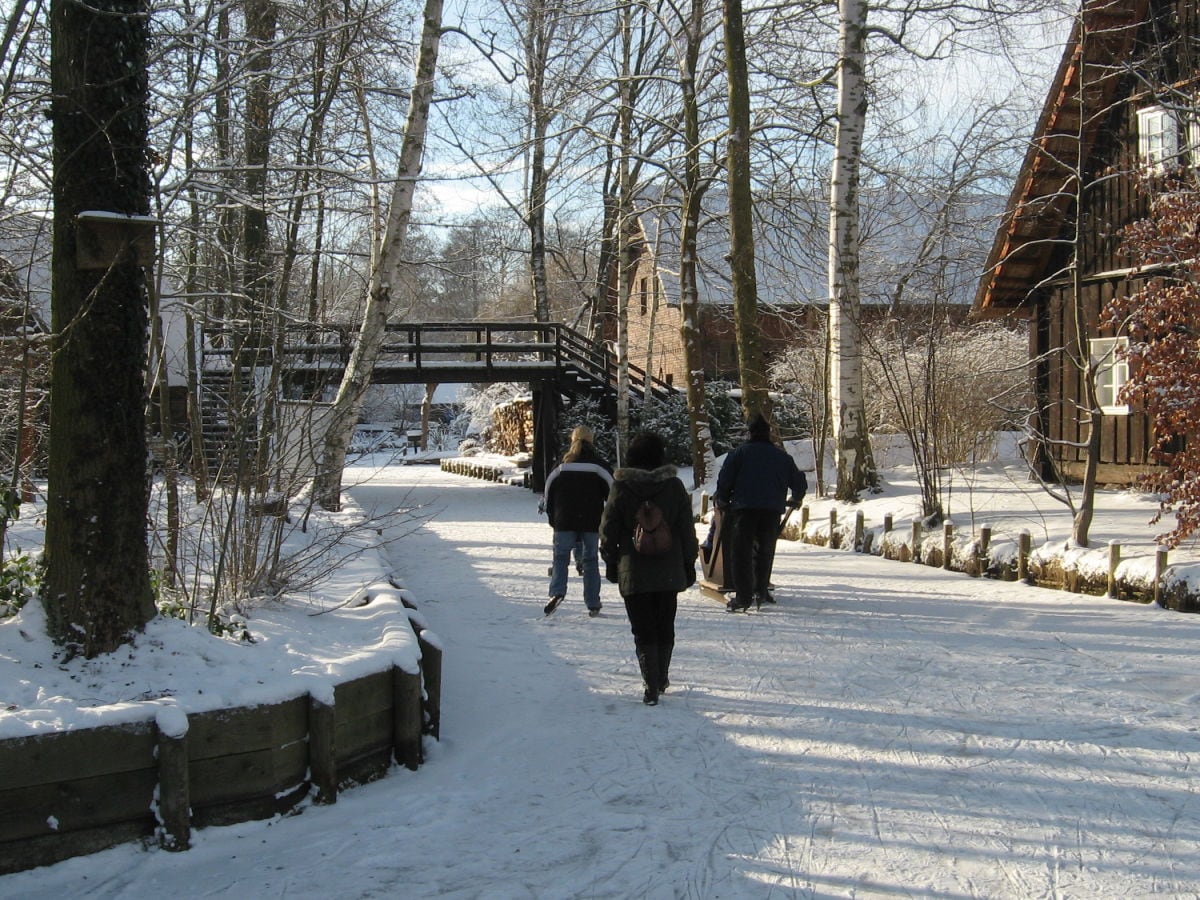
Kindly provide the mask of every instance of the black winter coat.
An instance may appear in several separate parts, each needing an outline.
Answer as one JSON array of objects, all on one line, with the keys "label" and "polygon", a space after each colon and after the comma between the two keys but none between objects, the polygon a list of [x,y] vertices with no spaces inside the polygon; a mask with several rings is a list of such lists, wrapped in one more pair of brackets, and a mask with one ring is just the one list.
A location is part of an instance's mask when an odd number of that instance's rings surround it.
[{"label": "black winter coat", "polygon": [[807,480],[788,453],[765,438],[746,442],[728,454],[719,473],[714,496],[717,503],[735,510],[744,509],[769,510],[781,515],[789,501],[792,506],[800,506],[807,491]]},{"label": "black winter coat", "polygon": [[[610,581],[615,573],[621,596],[654,592],[680,592],[695,582],[698,547],[690,496],[672,465],[652,470],[621,468],[614,473],[614,484],[605,507],[600,527],[600,553],[608,569]],[[657,556],[645,556],[634,550],[632,544],[638,506],[648,498],[660,507],[672,534],[672,546],[667,553]]]},{"label": "black winter coat", "polygon": [[544,488],[544,503],[551,527],[557,531],[598,532],[601,516],[613,480],[611,467],[586,445],[576,461],[560,463],[548,476]]}]

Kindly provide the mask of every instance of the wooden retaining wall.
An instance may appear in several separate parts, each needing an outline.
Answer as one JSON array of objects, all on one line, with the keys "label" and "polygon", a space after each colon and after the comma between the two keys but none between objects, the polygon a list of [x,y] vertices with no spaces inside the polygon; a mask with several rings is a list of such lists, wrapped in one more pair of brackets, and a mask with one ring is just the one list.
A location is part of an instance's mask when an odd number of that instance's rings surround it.
[{"label": "wooden retaining wall", "polygon": [[184,714],[179,708],[147,703],[147,719],[126,724],[0,740],[0,875],[22,870],[97,851],[130,840],[154,838],[166,849],[186,850],[192,828],[266,818],[288,811],[311,793],[315,803],[335,803],[340,790],[382,777],[394,762],[415,770],[422,761],[422,735],[440,735],[441,650],[414,624],[421,652],[420,672],[411,673],[394,666],[334,685],[331,698],[305,693],[275,704]]}]

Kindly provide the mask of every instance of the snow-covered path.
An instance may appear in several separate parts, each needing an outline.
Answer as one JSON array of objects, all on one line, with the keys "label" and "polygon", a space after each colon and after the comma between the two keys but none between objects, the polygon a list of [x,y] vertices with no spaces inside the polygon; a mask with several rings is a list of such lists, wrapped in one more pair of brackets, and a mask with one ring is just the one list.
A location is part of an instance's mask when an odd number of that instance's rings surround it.
[{"label": "snow-covered path", "polygon": [[436,517],[394,545],[391,561],[445,647],[442,736],[417,774],[397,769],[389,778],[291,818],[197,832],[193,850],[179,854],[123,848],[0,880],[0,897],[384,897],[427,898],[1101,897],[1200,896],[1200,814],[1192,766],[1200,761],[1200,617],[1001,583],[797,544],[781,543],[775,573],[779,605],[737,616],[693,591],[682,596],[671,688],[657,708],[644,707],[628,628],[615,586],[604,584],[604,616],[587,618],[576,577],[559,612],[543,618],[550,531],[529,492],[413,466],[388,468],[353,491],[365,507],[428,504]]}]

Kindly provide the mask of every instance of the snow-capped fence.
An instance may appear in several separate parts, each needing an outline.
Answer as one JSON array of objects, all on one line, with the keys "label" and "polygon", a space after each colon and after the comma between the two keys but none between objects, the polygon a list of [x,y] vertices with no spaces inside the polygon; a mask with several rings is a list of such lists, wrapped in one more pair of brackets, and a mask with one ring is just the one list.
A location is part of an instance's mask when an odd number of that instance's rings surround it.
[{"label": "snow-capped fence", "polygon": [[390,639],[419,645],[418,672],[391,663],[373,672],[336,683],[328,682],[280,702],[186,714],[180,708],[151,701],[134,705],[127,723],[0,740],[0,875],[90,853],[127,841],[154,837],[167,850],[187,850],[192,828],[266,818],[289,811],[310,796],[315,804],[334,803],[341,788],[379,779],[396,763],[415,770],[422,761],[422,735],[439,736],[442,653],[436,637],[422,626],[415,612]]},{"label": "snow-capped fence", "polygon": [[[897,529],[891,515],[886,515],[881,524],[868,527],[861,510],[850,525],[839,522],[837,508],[830,509],[827,521],[813,521],[808,505],[801,509],[798,524],[788,520],[781,533],[785,538],[827,547],[872,554],[896,561],[923,564],[980,577],[1023,582],[1032,585],[1158,605],[1180,612],[1200,612],[1200,594],[1195,586],[1200,580],[1200,564],[1170,564],[1167,550],[1158,547],[1153,556],[1123,559],[1120,542],[1112,542],[1102,548],[1087,549],[1059,541],[1034,548],[1028,530],[1014,535],[995,534],[990,526],[984,524],[976,534],[959,532],[951,522],[944,522],[939,532],[927,533],[920,519],[914,519],[908,529]],[[708,496],[701,497],[702,516],[708,509]]]}]

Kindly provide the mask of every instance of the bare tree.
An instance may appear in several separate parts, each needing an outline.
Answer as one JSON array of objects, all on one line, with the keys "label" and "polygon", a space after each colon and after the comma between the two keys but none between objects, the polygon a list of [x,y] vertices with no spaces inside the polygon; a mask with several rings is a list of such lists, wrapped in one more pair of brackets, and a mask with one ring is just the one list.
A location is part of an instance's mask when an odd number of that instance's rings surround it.
[{"label": "bare tree", "polygon": [[747,415],[770,412],[770,405],[759,320],[754,248],[753,205],[751,182],[751,127],[749,80],[746,58],[745,35],[741,0],[724,0],[724,33],[728,74],[729,110],[728,167],[730,232],[730,261],[734,300],[734,311],[743,407]]},{"label": "bare tree", "polygon": [[420,46],[401,155],[388,212],[387,227],[374,262],[367,305],[352,356],[347,366],[334,403],[314,491],[319,504],[326,510],[340,509],[341,481],[346,453],[365,391],[370,384],[374,365],[385,335],[392,283],[403,260],[403,248],[412,212],[413,195],[420,175],[441,36],[442,0],[425,0]]},{"label": "bare tree", "polygon": [[865,418],[859,326],[861,305],[859,285],[859,172],[867,107],[864,65],[867,28],[867,0],[839,0],[840,28],[837,79],[838,92],[836,138],[830,181],[829,277],[830,316],[829,320],[831,405],[837,477],[836,495],[839,500],[856,500],[862,490],[878,482]]}]

